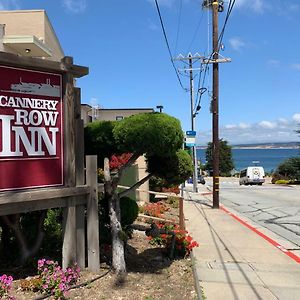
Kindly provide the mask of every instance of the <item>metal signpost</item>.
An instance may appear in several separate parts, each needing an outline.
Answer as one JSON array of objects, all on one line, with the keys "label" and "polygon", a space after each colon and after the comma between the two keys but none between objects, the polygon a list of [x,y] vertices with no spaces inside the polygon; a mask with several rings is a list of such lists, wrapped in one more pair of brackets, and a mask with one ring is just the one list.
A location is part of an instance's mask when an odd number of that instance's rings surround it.
[{"label": "metal signpost", "polygon": [[196,147],[196,131],[192,130],[190,131],[186,131],[185,143],[188,148],[189,146],[192,150],[193,164],[194,167],[193,172],[193,192],[198,192],[198,168],[197,164]]}]

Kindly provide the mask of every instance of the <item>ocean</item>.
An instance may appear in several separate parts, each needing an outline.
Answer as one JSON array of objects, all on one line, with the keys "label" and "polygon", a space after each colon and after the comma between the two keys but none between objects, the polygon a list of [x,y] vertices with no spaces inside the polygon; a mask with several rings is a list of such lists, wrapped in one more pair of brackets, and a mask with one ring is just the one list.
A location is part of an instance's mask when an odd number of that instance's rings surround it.
[{"label": "ocean", "polygon": [[[240,170],[249,166],[253,165],[252,161],[259,161],[259,165],[264,167],[265,171],[270,172],[276,169],[278,165],[288,158],[298,156],[300,155],[300,149],[284,149],[232,149],[232,153],[234,162],[235,169],[239,171]],[[197,149],[197,158],[202,162],[200,163],[205,163],[206,159],[205,158],[205,149]]]}]

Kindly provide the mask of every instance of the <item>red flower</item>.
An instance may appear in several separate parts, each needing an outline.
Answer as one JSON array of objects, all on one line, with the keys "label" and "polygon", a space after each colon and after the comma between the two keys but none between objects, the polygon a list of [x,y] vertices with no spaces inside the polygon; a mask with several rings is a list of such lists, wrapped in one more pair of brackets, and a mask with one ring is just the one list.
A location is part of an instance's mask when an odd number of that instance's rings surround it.
[{"label": "red flower", "polygon": [[192,237],[191,236],[187,236],[186,239],[190,244],[192,241]]},{"label": "red flower", "polygon": [[112,155],[109,163],[110,169],[120,169],[123,165],[127,163],[130,158],[132,157],[132,153],[124,153],[120,155]]}]

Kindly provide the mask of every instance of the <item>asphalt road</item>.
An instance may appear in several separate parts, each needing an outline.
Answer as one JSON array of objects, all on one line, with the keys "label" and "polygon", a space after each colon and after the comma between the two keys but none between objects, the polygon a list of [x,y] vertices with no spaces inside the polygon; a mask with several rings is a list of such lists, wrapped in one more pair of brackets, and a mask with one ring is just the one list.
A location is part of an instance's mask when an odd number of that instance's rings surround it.
[{"label": "asphalt road", "polygon": [[[273,232],[285,241],[289,242],[287,247],[291,250],[300,250],[300,186],[283,186],[273,185],[269,183],[265,183],[261,186],[239,186],[238,179],[234,178],[221,178],[220,183],[220,203],[244,216],[259,225]],[[212,178],[206,178],[206,185],[212,190]]]}]

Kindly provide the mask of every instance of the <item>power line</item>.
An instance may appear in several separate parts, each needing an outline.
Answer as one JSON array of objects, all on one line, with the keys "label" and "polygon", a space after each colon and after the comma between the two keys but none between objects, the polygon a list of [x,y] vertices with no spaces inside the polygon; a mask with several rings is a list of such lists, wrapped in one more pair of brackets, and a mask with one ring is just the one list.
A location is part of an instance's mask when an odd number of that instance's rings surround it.
[{"label": "power line", "polygon": [[204,11],[202,11],[202,14],[200,18],[194,33],[191,41],[188,48],[187,53],[190,52],[190,49],[196,37],[199,30],[201,24],[203,20],[204,15]]},{"label": "power line", "polygon": [[227,13],[225,19],[221,32],[219,36],[218,43],[219,44],[218,48],[220,51],[221,44],[222,46],[222,42],[224,35],[224,34],[227,24],[229,18],[236,1],[237,0],[230,0],[229,4],[228,5]]},{"label": "power line", "polygon": [[[235,4],[236,0],[230,0],[227,11],[224,23],[220,34],[218,40],[218,50],[220,50],[220,49],[224,35],[228,20],[231,14],[233,8]],[[205,78],[209,68],[209,64],[207,62],[206,64],[203,79],[202,84],[200,89],[200,84],[201,76],[199,76],[198,88],[197,95],[197,99],[195,102],[195,113],[197,112],[197,108],[201,109],[200,108],[201,99],[203,94],[203,89],[200,93],[199,90],[204,88],[204,86]],[[209,58],[208,61],[211,59],[214,53],[212,53]]]},{"label": "power line", "polygon": [[[201,100],[202,98],[203,92],[200,92],[200,90],[204,88],[204,84],[205,82],[206,76],[209,70],[209,62],[206,62],[205,65],[203,78],[201,86],[200,84],[201,80],[201,76],[199,76],[198,86],[197,91],[197,98],[195,102],[196,103],[195,108],[195,113],[200,109]],[[208,61],[212,58],[213,54],[214,53],[212,53],[209,58]],[[197,109],[198,107],[199,109]]]},{"label": "power line", "polygon": [[169,44],[166,33],[164,25],[160,11],[159,5],[157,0],[155,0],[155,2],[156,6],[160,21],[162,30],[169,54],[172,65],[174,69],[179,82],[182,88],[186,91],[188,89],[184,88],[184,87],[180,78],[177,70],[173,61],[172,55]]},{"label": "power line", "polygon": [[[197,91],[197,97],[195,103],[195,109],[194,107],[195,113],[201,108],[200,104],[201,104],[202,95],[204,94],[204,85],[206,77],[209,71],[209,64],[207,63],[205,63],[204,73],[202,83],[201,85],[201,74],[203,70],[203,67],[201,67],[198,84]],[[209,53],[210,45],[210,17],[209,10],[207,10],[207,42],[208,40],[207,49],[207,53]],[[211,53],[209,57],[209,61],[212,57],[213,53]],[[201,89],[201,93],[200,91]]]},{"label": "power line", "polygon": [[182,4],[182,0],[180,0],[179,6],[178,19],[178,21],[177,31],[176,38],[175,47],[174,56],[177,51],[178,40],[180,27],[181,23],[181,18]]}]

